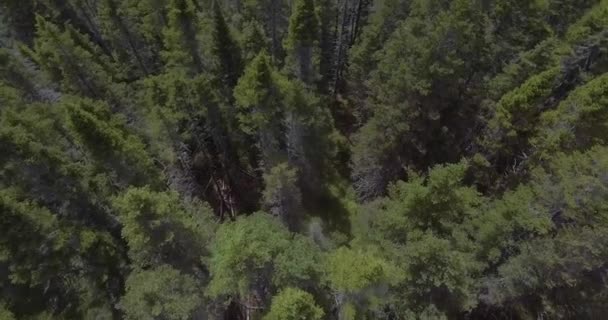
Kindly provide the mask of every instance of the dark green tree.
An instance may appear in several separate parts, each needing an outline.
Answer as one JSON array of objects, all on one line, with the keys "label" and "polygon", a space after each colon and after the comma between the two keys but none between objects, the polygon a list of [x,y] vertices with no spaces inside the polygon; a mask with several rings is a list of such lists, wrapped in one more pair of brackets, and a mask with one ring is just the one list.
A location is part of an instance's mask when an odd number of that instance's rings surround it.
[{"label": "dark green tree", "polygon": [[223,85],[230,89],[229,92],[235,86],[243,70],[243,64],[241,58],[240,48],[232,37],[231,32],[224,18],[219,2],[214,2],[214,13],[213,20],[214,24],[213,35],[214,42],[213,47],[213,53],[217,61],[216,66],[218,76]]},{"label": "dark green tree", "polygon": [[114,202],[123,226],[122,235],[129,247],[129,255],[134,265],[140,268],[145,268],[167,264],[181,271],[196,274],[200,277],[204,277],[205,269],[200,260],[207,255],[207,248],[213,235],[214,226],[211,217],[210,209],[205,205],[195,203],[188,206],[182,204],[176,193],[154,192],[147,188],[129,189]]},{"label": "dark green tree", "polygon": [[288,33],[284,44],[287,55],[286,67],[288,72],[304,83],[310,85],[318,78],[318,63],[315,57],[315,45],[318,40],[319,24],[314,2],[313,0],[296,0],[293,6],[292,12],[289,21]]},{"label": "dark green tree", "polygon": [[150,270],[132,273],[127,280],[126,285],[126,293],[120,303],[120,307],[125,313],[127,319],[168,319],[175,320],[190,319],[203,312],[201,287],[193,277],[182,273],[166,265],[162,265]]},{"label": "dark green tree", "polygon": [[63,30],[57,25],[37,15],[36,20],[36,37],[34,43],[33,50],[30,54],[52,81],[60,83],[63,89],[70,93],[80,94],[88,97],[100,99],[107,98],[115,102],[119,102],[120,88],[112,81],[119,76],[112,60],[84,35],[80,33],[67,23]]}]

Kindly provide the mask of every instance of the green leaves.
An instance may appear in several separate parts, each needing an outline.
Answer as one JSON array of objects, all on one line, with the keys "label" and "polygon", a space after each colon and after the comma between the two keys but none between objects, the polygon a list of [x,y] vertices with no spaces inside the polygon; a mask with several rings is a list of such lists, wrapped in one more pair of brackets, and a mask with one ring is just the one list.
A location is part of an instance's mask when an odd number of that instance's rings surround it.
[{"label": "green leaves", "polygon": [[11,0],[0,8],[0,129],[0,319],[196,319],[201,318],[294,319],[364,319],[601,318],[605,312],[608,247],[608,144],[607,0],[391,0],[363,1],[307,0],[282,1],[116,0]]},{"label": "green leaves", "polygon": [[199,20],[197,16],[197,8],[195,2],[191,0],[172,0],[168,2],[166,18],[168,22],[163,30],[164,50],[161,54],[168,68],[175,68],[185,70],[195,74],[203,71],[206,67],[203,62],[197,37],[199,25]]},{"label": "green leaves", "polygon": [[120,86],[113,82],[120,76],[116,71],[114,63],[94,44],[84,35],[80,33],[70,25],[66,25],[63,30],[58,26],[40,16],[36,16],[37,28],[36,37],[33,49],[30,54],[52,80],[59,82],[66,92],[80,94],[93,98],[106,98],[116,101],[120,98]]},{"label": "green leaves", "polygon": [[[128,131],[122,119],[112,115],[108,106],[104,102],[85,99],[68,99],[65,104],[68,126],[71,132],[84,148],[88,149],[101,167],[106,166],[106,170],[115,172],[115,179],[121,182],[140,186],[147,184],[158,187],[161,177],[152,159],[146,150],[145,146],[139,138]],[[113,164],[109,168],[108,164]]]},{"label": "green leaves", "polygon": [[213,235],[214,226],[211,217],[211,210],[205,205],[193,203],[190,207],[182,204],[176,193],[164,192],[154,192],[147,188],[131,188],[115,200],[115,205],[123,225],[122,234],[129,246],[129,254],[135,265],[142,268],[164,264],[168,264],[178,269],[191,271],[198,268],[201,260],[207,254],[207,247]]},{"label": "green leaves", "polygon": [[264,320],[293,320],[304,319],[319,320],[323,319],[324,312],[315,302],[313,296],[306,292],[295,288],[287,288],[280,291],[273,299],[270,311],[264,318]]},{"label": "green leaves", "polygon": [[555,152],[561,150],[584,150],[596,144],[603,145],[607,143],[605,134],[608,124],[608,75],[604,74],[577,88],[555,109],[544,113],[541,118],[541,131],[533,142],[535,146],[545,152]]},{"label": "green leaves", "polygon": [[565,37],[568,42],[574,44],[579,43],[590,36],[597,34],[603,30],[608,23],[608,2],[602,0],[584,14],[584,16],[569,27],[566,33]]},{"label": "green leaves", "polygon": [[385,299],[390,299],[389,287],[397,284],[403,277],[402,270],[398,269],[392,262],[374,255],[359,248],[352,249],[341,247],[327,254],[325,269],[325,277],[333,293],[341,317],[348,319],[353,319],[357,316],[365,315],[380,310]]},{"label": "green leaves", "polygon": [[0,240],[0,261],[7,264],[8,274],[0,279],[8,287],[9,283],[20,284],[26,284],[30,286],[37,286],[51,280],[54,272],[59,272],[67,251],[67,243],[70,237],[66,229],[60,224],[55,216],[46,209],[28,201],[19,201],[18,196],[14,190],[0,190],[0,229],[2,233]]},{"label": "green leaves", "polygon": [[293,50],[299,47],[311,47],[318,38],[318,31],[319,25],[318,18],[315,11],[315,4],[313,0],[297,0],[293,6],[292,13],[289,20],[289,24],[288,35],[285,41],[286,48]]},{"label": "green leaves", "polygon": [[[486,292],[482,298],[486,302],[512,309],[523,317],[543,310],[552,316],[594,314],[598,313],[597,302],[605,293],[594,277],[602,273],[605,249],[606,208],[605,197],[606,189],[606,152],[605,147],[597,146],[585,153],[557,154],[544,167],[534,169],[529,187],[520,187],[516,192],[505,197],[496,207],[510,223],[496,225],[495,235],[501,235],[503,243],[500,258],[504,259],[499,266],[497,274],[492,274],[483,282]],[[487,227],[481,234],[480,243],[487,244],[489,235]],[[518,305],[512,305],[508,302],[523,296],[531,297]],[[520,207],[518,211],[505,211],[507,202],[513,209]],[[510,229],[510,236],[506,237],[504,231]]]},{"label": "green leaves", "polygon": [[5,320],[15,320],[14,314],[10,312],[4,305],[0,306],[0,319]]},{"label": "green leaves", "polygon": [[159,267],[149,270],[132,273],[127,280],[126,285],[126,295],[121,299],[120,308],[126,313],[126,319],[159,319],[182,320],[192,319],[197,311],[202,307],[202,291],[193,277],[183,274],[176,270],[166,265],[160,265]]},{"label": "green leaves", "polygon": [[290,234],[273,216],[260,212],[247,217],[240,218],[234,222],[221,225],[217,232],[210,261],[211,281],[207,292],[212,296],[227,295],[234,295],[244,298],[250,294],[254,294],[264,303],[269,303],[269,298],[266,292],[274,293],[280,288],[287,286],[302,286],[314,281],[318,274],[319,261],[318,248],[303,236]]},{"label": "green leaves", "polygon": [[269,172],[264,175],[265,188],[263,194],[264,208],[282,220],[290,230],[297,231],[301,224],[303,219],[303,214],[301,206],[301,196],[300,191],[297,185],[297,170],[292,168],[286,163],[281,163],[276,166],[271,168]]},{"label": "green leaves", "polygon": [[213,40],[214,38],[213,52],[217,61],[216,69],[217,69],[219,79],[230,89],[235,86],[242,72],[243,65],[242,65],[240,49],[232,37],[231,32],[223,16],[219,3],[216,2],[214,6],[214,19]]},{"label": "green leaves", "polygon": [[236,102],[242,113],[238,116],[242,130],[249,134],[254,134],[265,128],[277,126],[282,112],[281,95],[278,84],[276,82],[276,71],[270,66],[270,59],[268,55],[265,51],[261,51],[249,64],[234,90],[234,94]]},{"label": "green leaves", "polygon": [[409,228],[429,231],[441,235],[449,234],[455,228],[469,218],[474,215],[474,211],[481,201],[480,197],[476,190],[461,184],[467,169],[466,163],[453,164],[455,165],[438,166],[432,169],[426,179],[414,176],[406,183],[400,181],[391,188],[389,195],[390,200],[386,204],[388,212],[406,223]]},{"label": "green leaves", "polygon": [[608,191],[605,173],[608,166],[608,154],[605,146],[595,146],[585,153],[575,152],[569,155],[563,154],[558,154],[548,163],[547,168],[536,168],[533,172],[532,185],[536,192],[536,200],[546,208],[547,212],[551,214],[554,221],[567,224],[572,223],[583,226],[603,226],[608,220],[606,213],[606,206],[605,195]]},{"label": "green leaves", "polygon": [[393,283],[398,274],[394,266],[382,259],[355,249],[339,248],[329,255],[327,261],[327,278],[332,288],[337,291],[348,294],[354,294],[362,292],[375,286],[380,286]]}]

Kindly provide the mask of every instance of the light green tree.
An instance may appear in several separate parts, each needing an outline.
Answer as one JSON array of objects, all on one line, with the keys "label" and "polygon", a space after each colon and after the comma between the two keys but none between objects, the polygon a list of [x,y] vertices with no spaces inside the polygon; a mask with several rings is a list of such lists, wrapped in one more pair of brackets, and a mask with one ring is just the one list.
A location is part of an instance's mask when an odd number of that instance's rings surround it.
[{"label": "light green tree", "polygon": [[212,296],[232,296],[247,308],[248,312],[259,307],[266,307],[270,305],[271,296],[282,288],[289,286],[298,287],[305,287],[318,279],[319,273],[319,249],[309,240],[302,236],[290,233],[278,220],[267,214],[260,212],[220,226],[217,232],[211,255],[210,264],[211,281],[208,288],[208,294]]},{"label": "light green tree", "polygon": [[317,306],[312,295],[299,289],[289,287],[281,291],[273,297],[270,311],[264,316],[264,320],[289,320],[304,319],[319,320],[323,319],[324,313],[323,309]]}]

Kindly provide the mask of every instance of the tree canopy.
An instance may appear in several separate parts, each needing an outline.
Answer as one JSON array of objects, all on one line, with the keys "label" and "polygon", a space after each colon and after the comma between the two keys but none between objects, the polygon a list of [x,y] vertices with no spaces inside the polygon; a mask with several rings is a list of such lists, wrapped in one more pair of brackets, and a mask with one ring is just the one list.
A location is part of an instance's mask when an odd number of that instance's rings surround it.
[{"label": "tree canopy", "polygon": [[602,319],[606,314],[608,291],[608,0],[0,0],[0,320],[31,319],[357,320]]}]

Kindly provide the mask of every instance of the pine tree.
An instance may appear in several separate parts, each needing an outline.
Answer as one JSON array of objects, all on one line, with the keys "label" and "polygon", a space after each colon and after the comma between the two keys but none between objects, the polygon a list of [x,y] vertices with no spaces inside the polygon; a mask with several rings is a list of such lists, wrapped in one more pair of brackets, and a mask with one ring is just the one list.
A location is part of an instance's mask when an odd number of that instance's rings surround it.
[{"label": "pine tree", "polygon": [[[534,314],[542,310],[553,317],[590,315],[595,316],[602,312],[599,302],[605,294],[605,282],[590,276],[598,273],[606,256],[605,215],[596,209],[605,205],[605,200],[606,181],[601,181],[595,173],[605,171],[607,155],[605,147],[594,147],[585,153],[575,152],[569,155],[559,153],[542,168],[538,167],[533,170],[532,180],[529,186],[531,203],[523,203],[525,215],[519,217],[530,219],[544,219],[546,226],[533,236],[527,237],[515,243],[517,249],[506,251],[511,253],[494,274],[483,282],[486,293],[481,300],[491,305],[501,305],[504,309],[520,316]],[[526,301],[516,304],[508,304],[509,299],[526,296]],[[506,241],[514,243],[512,239],[521,238],[522,232],[515,231]],[[556,296],[547,293],[557,289],[561,294]],[[532,225],[524,220],[522,226]],[[595,200],[586,197],[592,193]],[[579,307],[570,309],[570,303]],[[547,300],[538,300],[543,295]],[[513,215],[509,211],[507,219]]]},{"label": "pine tree", "polygon": [[[151,61],[154,57],[154,53],[147,47],[147,43],[143,41],[142,36],[137,29],[134,17],[126,15],[122,12],[128,11],[122,9],[125,4],[112,0],[103,0],[98,3],[100,26],[104,38],[111,44],[113,49],[121,62],[129,67],[128,73],[138,75],[146,75],[154,71]],[[140,69],[136,72],[131,70],[133,69]]]},{"label": "pine tree", "polygon": [[126,316],[125,319],[166,319],[175,320],[193,318],[195,315],[203,310],[201,288],[194,278],[186,274],[181,273],[167,265],[162,265],[151,270],[135,271],[128,278],[126,284],[126,293],[122,299],[120,305]]},{"label": "pine tree", "polygon": [[159,171],[140,138],[129,132],[121,119],[111,114],[107,105],[102,102],[83,99],[71,100],[65,102],[68,126],[70,133],[74,135],[80,146],[86,149],[92,155],[92,160],[98,163],[100,169],[111,173],[110,178],[117,186],[132,185],[142,186],[148,184],[158,188],[161,184],[161,176]]},{"label": "pine tree", "polygon": [[191,0],[170,0],[167,6],[168,10],[167,15],[167,25],[163,31],[164,47],[165,49],[162,54],[168,68],[183,68],[191,73],[196,74],[203,72],[207,68],[202,57],[200,45],[197,36],[199,29],[199,22],[197,14],[198,9],[196,4]]},{"label": "pine tree", "polygon": [[283,123],[284,119],[281,88],[276,82],[278,76],[270,63],[270,59],[267,53],[262,50],[247,67],[234,91],[235,99],[240,112],[239,117],[240,130],[255,137],[262,162],[260,165],[267,171],[286,157]]},{"label": "pine tree", "polygon": [[18,90],[21,97],[25,98],[27,100],[42,99],[46,97],[40,88],[45,84],[40,74],[31,69],[31,65],[27,65],[24,57],[16,52],[8,49],[0,49],[0,81],[5,82],[8,86],[2,86],[8,89],[10,85],[11,90]]},{"label": "pine tree", "polygon": [[234,88],[242,72],[243,67],[242,64],[240,49],[232,37],[231,32],[225,20],[218,2],[214,2],[214,20],[213,40],[214,38],[213,52],[217,60],[217,66],[216,67],[218,76],[223,84],[230,89]]},{"label": "pine tree", "polygon": [[182,204],[175,193],[161,192],[155,192],[147,188],[133,188],[128,190],[114,201],[123,226],[122,235],[129,247],[129,255],[133,262],[134,266],[145,269],[151,266],[160,267],[165,264],[183,272],[189,273],[204,279],[205,273],[205,267],[201,265],[201,260],[207,253],[207,247],[213,234],[214,226],[210,218],[211,214],[210,209],[205,205],[195,203],[190,206]]},{"label": "pine tree", "polygon": [[0,4],[0,10],[3,12],[0,15],[0,19],[4,20],[9,28],[12,36],[11,37],[19,41],[30,44],[33,39],[35,31],[35,11],[36,5],[35,1],[27,0],[29,1],[23,1],[7,0]]},{"label": "pine tree", "polygon": [[553,318],[600,319],[606,314],[608,248],[608,135],[608,54],[608,0],[227,0],[4,0],[0,5],[0,172],[0,319],[422,319]]},{"label": "pine tree", "polygon": [[253,20],[248,22],[244,23],[243,30],[240,40],[240,47],[243,48],[243,59],[245,64],[249,64],[261,51],[269,52],[269,47],[270,48],[268,40],[263,28],[258,21]]},{"label": "pine tree", "polygon": [[282,42],[287,32],[289,16],[289,5],[287,2],[279,0],[253,0],[249,1],[245,1],[243,10],[245,19],[259,21],[264,28],[264,34],[269,38],[270,42],[269,53],[274,61],[277,62],[282,61],[284,54]]},{"label": "pine tree", "polygon": [[281,163],[270,169],[268,173],[264,174],[264,180],[265,188],[263,194],[263,207],[270,213],[280,218],[290,231],[296,232],[301,228],[303,217],[303,211],[300,190],[297,184],[298,173],[296,169],[290,168],[287,163]]},{"label": "pine tree", "polygon": [[319,25],[313,0],[296,0],[289,21],[289,25],[288,34],[285,40],[285,49],[287,53],[287,60],[286,64],[289,72],[305,84],[310,85],[316,80],[318,72],[317,62],[314,56],[314,48],[317,41]]},{"label": "pine tree", "polygon": [[63,31],[56,25],[40,16],[37,16],[37,29],[32,56],[49,77],[54,81],[59,82],[66,91],[80,94],[93,98],[107,98],[117,102],[119,98],[119,88],[113,84],[113,80],[119,76],[112,61],[100,51],[97,46],[89,41],[86,36],[81,34],[70,25],[66,25]]},{"label": "pine tree", "polygon": [[348,52],[349,56],[348,61],[347,79],[349,88],[349,95],[357,106],[357,116],[366,121],[370,115],[371,111],[368,106],[363,103],[370,93],[369,81],[372,73],[377,67],[378,59],[377,55],[381,50],[383,45],[398,26],[400,22],[408,17],[410,9],[410,0],[386,0],[375,2],[375,9],[370,14],[368,18],[368,23],[363,26],[359,36],[356,41]]},{"label": "pine tree", "polygon": [[[4,288],[12,288],[16,289],[21,286],[29,289],[32,301],[44,297],[44,292],[41,287],[45,285],[52,289],[46,296],[61,295],[62,280],[56,275],[61,273],[71,253],[67,244],[70,239],[70,235],[66,227],[60,224],[57,218],[49,212],[47,208],[42,208],[31,202],[19,200],[19,195],[10,189],[5,189],[0,192],[0,207],[2,211],[2,219],[0,225],[2,232],[0,239],[0,261],[5,264],[8,272],[0,278],[0,282]],[[42,307],[38,305],[31,305],[34,310]],[[26,302],[17,300],[18,305]]]},{"label": "pine tree", "polygon": [[[369,87],[374,89],[373,96],[366,102],[375,110],[374,114],[358,133],[360,143],[383,143],[378,155],[357,154],[369,152],[371,145],[354,145],[353,166],[357,185],[371,185],[368,191],[372,194],[383,191],[387,182],[394,178],[394,174],[403,174],[403,167],[422,169],[437,163],[458,161],[465,148],[472,143],[473,130],[477,124],[474,115],[478,113],[484,76],[491,66],[491,55],[486,36],[477,30],[486,30],[487,20],[478,1],[458,0],[443,6],[436,6],[424,1],[415,1],[409,18],[393,33],[380,54],[380,60]],[[392,131],[381,131],[388,126]],[[366,181],[367,177],[374,181]]]}]

